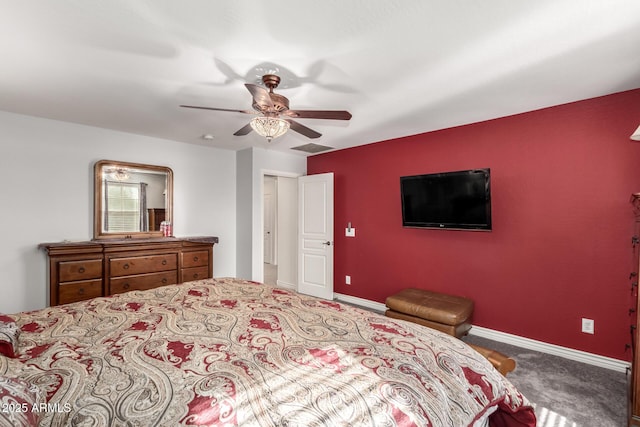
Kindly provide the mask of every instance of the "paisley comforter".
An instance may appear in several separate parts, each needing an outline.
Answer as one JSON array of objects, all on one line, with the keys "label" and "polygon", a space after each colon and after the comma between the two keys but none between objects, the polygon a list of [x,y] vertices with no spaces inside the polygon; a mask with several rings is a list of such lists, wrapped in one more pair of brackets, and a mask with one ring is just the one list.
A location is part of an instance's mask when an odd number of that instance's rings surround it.
[{"label": "paisley comforter", "polygon": [[35,396],[34,405],[0,397],[6,415],[44,426],[175,426],[179,425],[240,426],[469,426],[486,424],[498,426],[535,426],[535,416],[526,399],[480,355],[458,340],[433,330],[352,307],[261,284],[234,279],[209,279],[21,313],[12,316],[20,331],[14,359],[0,355],[0,379],[8,380],[8,390],[21,384]]}]

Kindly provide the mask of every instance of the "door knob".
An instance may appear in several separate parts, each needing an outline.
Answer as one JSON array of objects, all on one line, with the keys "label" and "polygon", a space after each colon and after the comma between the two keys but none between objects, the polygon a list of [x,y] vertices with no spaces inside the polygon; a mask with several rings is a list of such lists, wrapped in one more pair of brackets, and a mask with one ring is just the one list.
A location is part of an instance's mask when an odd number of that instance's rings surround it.
[{"label": "door knob", "polygon": [[322,244],[329,246],[331,245],[331,241],[327,241]]}]

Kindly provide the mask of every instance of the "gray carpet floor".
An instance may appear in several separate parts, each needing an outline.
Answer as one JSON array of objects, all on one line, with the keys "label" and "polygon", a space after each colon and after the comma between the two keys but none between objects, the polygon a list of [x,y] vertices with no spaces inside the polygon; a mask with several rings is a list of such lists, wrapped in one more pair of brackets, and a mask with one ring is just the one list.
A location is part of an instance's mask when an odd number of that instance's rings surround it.
[{"label": "gray carpet floor", "polygon": [[499,351],[516,360],[516,369],[506,376],[534,405],[539,427],[620,427],[627,426],[628,379],[626,374],[506,344],[471,335],[464,338],[465,342],[479,345]]},{"label": "gray carpet floor", "polygon": [[[516,360],[516,369],[506,376],[534,406],[537,418],[537,427],[627,427],[629,378],[627,374],[507,344],[472,335],[462,338],[465,342],[478,345],[498,351]],[[361,308],[383,314],[375,309]]]}]

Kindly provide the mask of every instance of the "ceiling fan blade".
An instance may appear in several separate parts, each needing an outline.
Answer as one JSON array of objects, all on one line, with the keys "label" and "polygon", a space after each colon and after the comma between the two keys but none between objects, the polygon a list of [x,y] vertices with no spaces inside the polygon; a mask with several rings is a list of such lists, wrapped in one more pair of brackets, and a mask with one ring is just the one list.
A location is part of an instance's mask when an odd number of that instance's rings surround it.
[{"label": "ceiling fan blade", "polygon": [[195,106],[185,105],[180,105],[180,107],[198,109],[211,110],[216,111],[237,112],[247,114],[257,114],[257,112],[252,110],[247,110],[229,109],[210,107]]},{"label": "ceiling fan blade", "polygon": [[250,124],[249,123],[237,131],[232,135],[236,136],[242,136],[246,135],[252,131],[252,128]]},{"label": "ceiling fan blade", "polygon": [[260,86],[254,84],[246,83],[245,86],[250,92],[256,104],[262,108],[266,108],[270,111],[275,108],[268,91],[264,88]]},{"label": "ceiling fan blade", "polygon": [[290,119],[285,119],[290,125],[290,129],[295,131],[307,137],[313,139],[318,138],[323,135],[297,122]]},{"label": "ceiling fan blade", "polygon": [[280,114],[282,114],[290,117],[299,118],[323,119],[342,120],[350,120],[353,116],[347,111],[321,110],[288,110]]}]

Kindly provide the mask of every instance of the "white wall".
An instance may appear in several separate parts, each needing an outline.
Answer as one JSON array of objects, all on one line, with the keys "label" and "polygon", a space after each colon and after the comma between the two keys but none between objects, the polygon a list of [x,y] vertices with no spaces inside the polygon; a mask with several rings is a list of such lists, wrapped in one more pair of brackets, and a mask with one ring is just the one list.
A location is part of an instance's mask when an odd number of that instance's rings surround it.
[{"label": "white wall", "polygon": [[66,239],[88,240],[93,237],[93,164],[100,159],[116,160],[172,167],[174,174],[174,229],[177,236],[211,235],[219,237],[220,243],[214,247],[214,276],[236,276],[236,152],[187,144],[51,120],[0,112],[0,194],[2,201],[0,216],[2,243],[0,255],[0,312],[10,313],[41,308],[46,305],[48,284],[48,266],[46,254],[37,247],[39,243],[60,241]]},{"label": "white wall", "polygon": [[252,277],[252,252],[251,248],[252,242],[252,209],[254,208],[253,191],[253,149],[246,149],[237,152],[236,161],[236,168],[237,172],[236,179],[236,210],[237,214],[236,257],[237,261],[236,270],[236,277],[250,280]]}]

